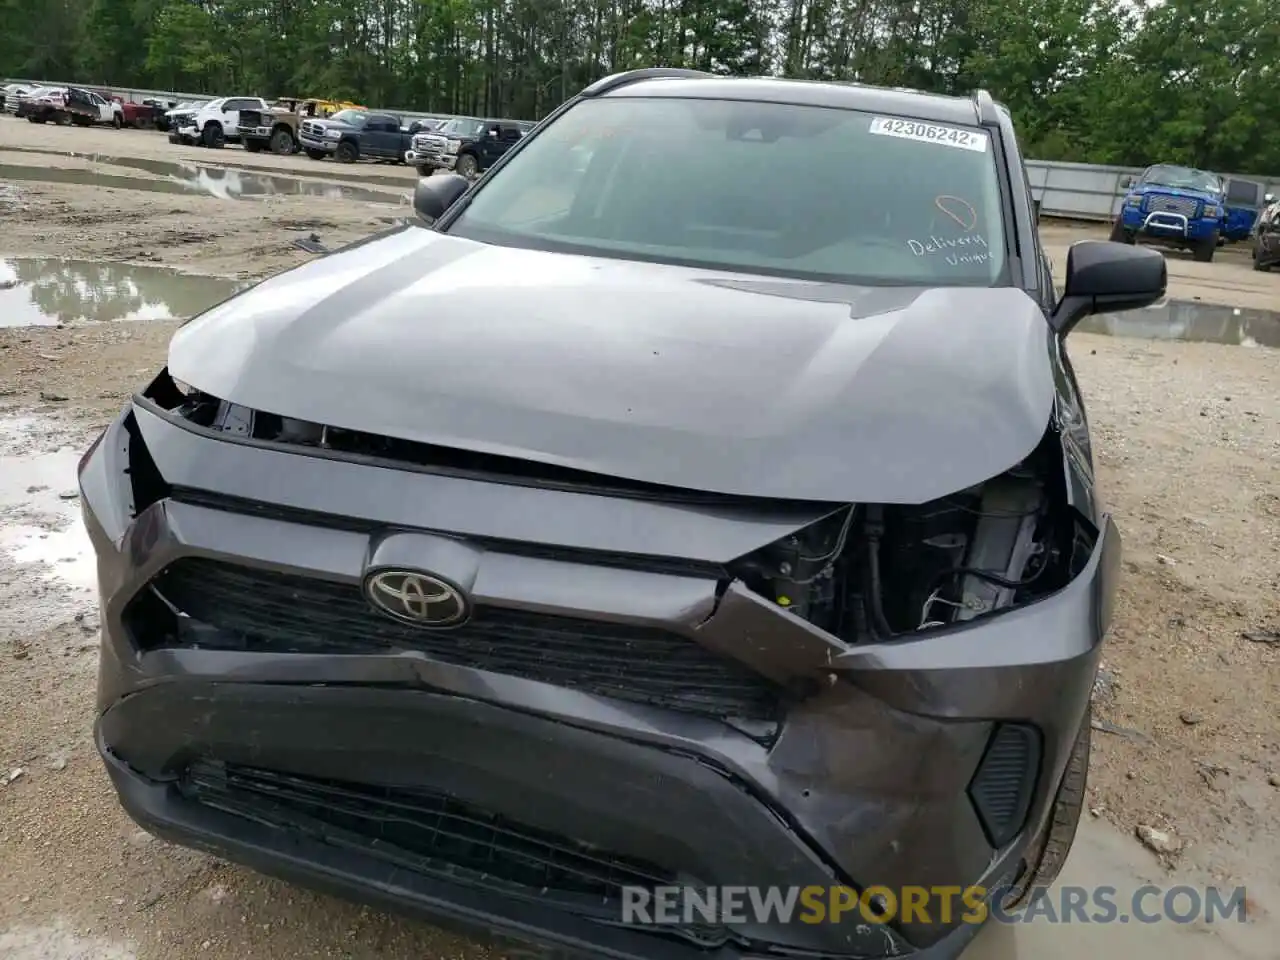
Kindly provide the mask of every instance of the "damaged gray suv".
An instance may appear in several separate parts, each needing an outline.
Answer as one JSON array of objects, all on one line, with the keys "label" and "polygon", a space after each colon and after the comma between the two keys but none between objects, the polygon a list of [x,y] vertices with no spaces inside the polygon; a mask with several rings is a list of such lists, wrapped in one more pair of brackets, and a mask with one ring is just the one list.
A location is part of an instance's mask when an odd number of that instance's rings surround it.
[{"label": "damaged gray suv", "polygon": [[[1086,415],[1063,341],[1082,316],[1143,306],[1163,296],[1167,273],[1160,253],[1099,240],[1075,244],[1056,295],[1009,113],[986,94],[956,98],[838,84],[726,78],[655,68],[605,78],[560,107],[475,184],[447,174],[421,180],[414,200],[422,219],[262,282],[187,323],[173,338],[166,366],[84,455],[79,474],[84,510],[98,556],[103,630],[96,741],[125,810],[149,831],[263,871],[558,956],[646,960],[958,956],[977,928],[957,911],[894,911],[908,889],[976,886],[1000,910],[1028,903],[1059,871],[1074,836],[1089,755],[1089,698],[1119,574],[1120,537],[1097,496]],[[728,887],[783,899],[804,888],[850,892],[857,908],[820,923],[776,911],[704,909]],[[674,889],[694,892],[698,910],[626,911]]]}]

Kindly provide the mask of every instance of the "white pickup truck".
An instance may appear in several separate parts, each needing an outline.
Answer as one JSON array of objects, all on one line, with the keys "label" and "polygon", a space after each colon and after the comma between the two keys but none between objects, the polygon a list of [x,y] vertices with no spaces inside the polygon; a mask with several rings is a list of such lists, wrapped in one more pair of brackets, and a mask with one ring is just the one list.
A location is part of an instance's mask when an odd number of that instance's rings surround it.
[{"label": "white pickup truck", "polygon": [[270,109],[262,98],[252,97],[227,97],[215,99],[203,105],[191,115],[180,115],[179,122],[170,133],[169,140],[175,143],[196,144],[216,149],[221,148],[228,142],[239,142],[239,117],[241,109],[266,112]]}]

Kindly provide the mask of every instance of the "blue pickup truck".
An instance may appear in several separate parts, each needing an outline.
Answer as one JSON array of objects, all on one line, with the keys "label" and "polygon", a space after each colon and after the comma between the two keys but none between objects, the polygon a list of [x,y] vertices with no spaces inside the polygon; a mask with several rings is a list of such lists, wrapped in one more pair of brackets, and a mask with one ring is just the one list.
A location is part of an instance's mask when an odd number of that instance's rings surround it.
[{"label": "blue pickup truck", "polygon": [[1126,194],[1111,233],[1111,240],[1133,244],[1139,240],[1191,251],[1195,260],[1209,263],[1224,236],[1226,205],[1226,190],[1222,179],[1214,173],[1174,164],[1157,164],[1147,168],[1140,176],[1126,184]]}]

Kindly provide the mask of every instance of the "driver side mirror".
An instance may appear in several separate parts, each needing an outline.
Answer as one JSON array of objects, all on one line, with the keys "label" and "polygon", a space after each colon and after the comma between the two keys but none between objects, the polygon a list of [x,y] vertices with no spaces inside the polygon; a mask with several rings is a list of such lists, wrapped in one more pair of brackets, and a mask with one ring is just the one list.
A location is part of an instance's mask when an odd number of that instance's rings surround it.
[{"label": "driver side mirror", "polygon": [[1271,193],[1264,194],[1264,203],[1269,204],[1273,203],[1276,199],[1275,194]]},{"label": "driver side mirror", "polygon": [[500,135],[500,127],[494,126],[489,128],[487,132],[487,136],[493,138],[498,138]]},{"label": "driver side mirror", "polygon": [[450,173],[420,178],[414,192],[414,207],[419,216],[430,222],[437,219],[470,188],[470,181],[458,174]]},{"label": "driver side mirror", "polygon": [[1050,316],[1050,324],[1060,336],[1065,336],[1081,320],[1091,314],[1129,310],[1148,306],[1164,297],[1167,289],[1167,265],[1160,251],[1109,241],[1086,240],[1073,243],[1068,252],[1064,293]]},{"label": "driver side mirror", "polygon": [[1131,175],[1127,175],[1121,181],[1120,186],[1124,189],[1130,189],[1136,184],[1136,178]]}]

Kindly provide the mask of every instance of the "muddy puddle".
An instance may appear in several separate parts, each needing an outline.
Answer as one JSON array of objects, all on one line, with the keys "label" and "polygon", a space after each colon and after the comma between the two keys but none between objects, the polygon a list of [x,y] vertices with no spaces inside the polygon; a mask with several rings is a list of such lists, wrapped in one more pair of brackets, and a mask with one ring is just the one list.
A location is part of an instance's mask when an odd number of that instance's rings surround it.
[{"label": "muddy puddle", "polygon": [[280,176],[226,167],[135,158],[60,153],[55,155],[75,157],[106,165],[140,170],[163,179],[149,179],[93,170],[0,163],[0,181],[60,183],[184,195],[204,195],[227,200],[252,199],[281,196],[300,196],[383,204],[408,204],[410,183],[398,181],[399,195],[391,189],[375,190],[301,177]]},{"label": "muddy puddle", "polygon": [[0,569],[6,561],[26,567],[37,578],[60,582],[88,595],[96,584],[96,564],[80,510],[76,473],[81,447],[58,436],[56,425],[36,417],[0,417]]},{"label": "muddy puddle", "polygon": [[185,274],[161,267],[42,258],[0,259],[0,327],[180,319],[190,317],[212,306],[248,285],[245,281]]},{"label": "muddy puddle", "polygon": [[1086,318],[1078,327],[1078,331],[1118,337],[1215,343],[1249,347],[1280,348],[1280,312],[1265,310],[1228,307],[1189,301],[1169,301],[1156,307]]}]

